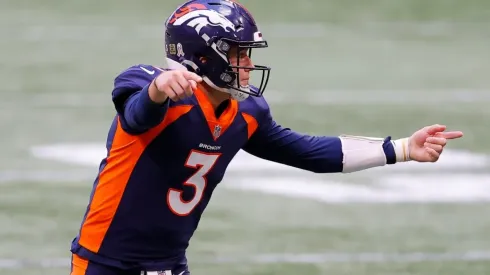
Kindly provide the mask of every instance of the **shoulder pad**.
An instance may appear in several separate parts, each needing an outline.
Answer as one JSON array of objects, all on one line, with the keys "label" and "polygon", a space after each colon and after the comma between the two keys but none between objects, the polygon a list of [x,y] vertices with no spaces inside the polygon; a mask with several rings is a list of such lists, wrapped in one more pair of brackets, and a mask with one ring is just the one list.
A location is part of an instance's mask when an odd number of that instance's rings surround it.
[{"label": "shoulder pad", "polygon": [[165,71],[165,69],[149,65],[139,64],[130,67],[122,72],[115,78],[114,83],[114,88],[112,92],[112,97],[113,101],[117,108],[122,107],[128,98],[133,94],[139,91],[149,84],[150,84],[153,79],[161,73]]},{"label": "shoulder pad", "polygon": [[[240,102],[240,111],[247,113],[257,118],[261,118],[269,114],[270,110],[269,106],[264,96],[257,97],[255,96],[249,96],[247,99],[242,102]],[[251,90],[252,89],[256,88],[251,86]]]},{"label": "shoulder pad", "polygon": [[[253,99],[252,100],[256,106],[256,108],[258,107],[261,111],[265,111],[268,112],[269,110],[269,106],[264,96],[263,95],[259,97],[253,96],[249,96],[249,99]],[[259,89],[254,86],[250,86],[250,89],[256,92],[259,91],[257,90]]]},{"label": "shoulder pad", "polygon": [[122,72],[115,78],[114,83],[114,89],[121,88],[136,88],[141,89],[153,80],[157,76],[165,70],[155,66],[140,64],[136,65],[130,67]]}]

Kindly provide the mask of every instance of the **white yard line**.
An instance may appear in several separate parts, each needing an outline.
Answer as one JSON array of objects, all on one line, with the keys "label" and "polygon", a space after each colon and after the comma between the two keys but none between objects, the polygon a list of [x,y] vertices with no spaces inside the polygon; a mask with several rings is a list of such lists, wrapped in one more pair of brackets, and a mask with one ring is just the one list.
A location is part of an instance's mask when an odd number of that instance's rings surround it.
[{"label": "white yard line", "polygon": [[[490,166],[490,158],[485,155],[462,151],[452,151],[448,150],[438,163],[434,164],[405,163],[395,165],[391,167],[379,167],[362,175],[374,180],[375,185],[348,184],[339,180],[340,177],[335,177],[335,181],[308,172],[259,159],[243,152],[239,153],[229,166],[225,184],[220,185],[224,188],[252,191],[295,198],[301,198],[314,200],[326,203],[398,203],[411,202],[430,203],[451,202],[466,203],[471,202],[490,201],[490,174],[485,172],[479,173],[474,173],[475,169],[483,171]],[[54,144],[32,148],[32,154],[38,158],[63,162],[94,168],[93,173],[106,153],[104,144]],[[90,175],[85,171],[65,171],[64,174],[53,171],[27,171],[16,176],[28,175],[32,178],[47,180],[69,184],[69,179],[93,181],[95,175]],[[8,179],[9,173],[0,174],[0,181]],[[16,173],[11,173],[9,178],[14,179]],[[265,178],[264,172],[268,174]]]}]

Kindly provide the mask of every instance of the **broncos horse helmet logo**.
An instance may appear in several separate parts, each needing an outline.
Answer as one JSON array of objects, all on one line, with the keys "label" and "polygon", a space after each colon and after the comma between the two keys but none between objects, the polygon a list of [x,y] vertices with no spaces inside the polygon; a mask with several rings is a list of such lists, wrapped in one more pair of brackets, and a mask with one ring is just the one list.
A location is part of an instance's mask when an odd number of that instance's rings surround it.
[{"label": "broncos horse helmet logo", "polygon": [[235,31],[235,25],[231,21],[221,14],[213,10],[193,10],[182,16],[173,22],[173,25],[181,25],[187,22],[187,25],[194,28],[199,35],[202,28],[206,26],[218,26],[223,28],[226,32]]}]

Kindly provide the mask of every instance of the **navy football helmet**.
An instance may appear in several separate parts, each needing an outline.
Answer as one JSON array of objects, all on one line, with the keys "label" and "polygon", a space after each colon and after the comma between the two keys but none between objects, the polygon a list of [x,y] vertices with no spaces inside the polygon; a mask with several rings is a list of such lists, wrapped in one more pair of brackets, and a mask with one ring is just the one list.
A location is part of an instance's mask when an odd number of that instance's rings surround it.
[{"label": "navy football helmet", "polygon": [[[267,43],[263,38],[254,19],[248,10],[240,4],[230,0],[191,0],[178,7],[166,21],[165,47],[166,51],[167,63],[170,69],[186,69],[200,75],[206,83],[215,89],[230,93],[234,99],[243,100],[250,95],[261,96],[267,85],[270,72],[270,67],[258,65],[252,67],[240,66],[238,54],[236,65],[230,65],[230,50],[236,47],[239,52],[247,50],[250,58],[252,49],[257,48],[267,48]],[[254,71],[261,71],[262,75],[260,85],[253,89],[248,86],[240,86],[239,68]]]}]

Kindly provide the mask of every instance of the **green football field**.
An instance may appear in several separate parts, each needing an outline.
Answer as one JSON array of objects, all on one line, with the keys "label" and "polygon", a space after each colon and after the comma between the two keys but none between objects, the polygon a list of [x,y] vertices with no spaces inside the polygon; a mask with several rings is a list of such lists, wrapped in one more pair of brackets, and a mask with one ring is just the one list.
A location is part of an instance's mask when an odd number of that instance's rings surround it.
[{"label": "green football field", "polygon": [[[245,154],[239,154],[212,200],[191,243],[189,258],[192,274],[307,275],[325,274],[374,275],[490,274],[490,148],[488,144],[490,132],[490,0],[241,0],[255,15],[270,48],[254,52],[254,63],[272,66],[271,81],[265,95],[278,122],[300,132],[328,135],[347,134],[404,137],[421,127],[434,123],[446,124],[450,129],[465,131],[465,138],[450,143],[438,164],[401,164],[348,175],[316,175],[262,161]],[[168,14],[181,2],[177,0],[84,0],[2,0],[0,4],[0,147],[0,275],[69,274],[70,244],[79,227],[104,148],[105,138],[114,114],[111,98],[113,78],[130,65],[142,63],[164,66],[163,24]]]}]

